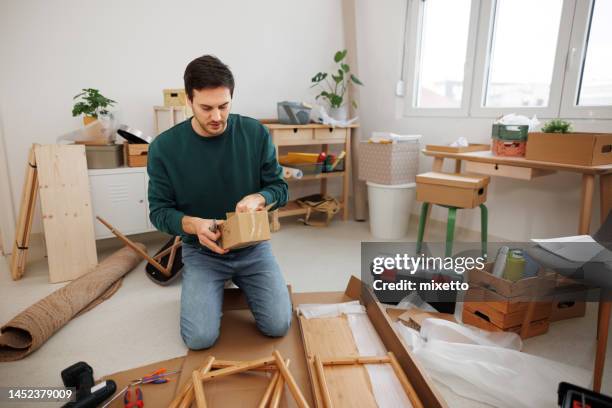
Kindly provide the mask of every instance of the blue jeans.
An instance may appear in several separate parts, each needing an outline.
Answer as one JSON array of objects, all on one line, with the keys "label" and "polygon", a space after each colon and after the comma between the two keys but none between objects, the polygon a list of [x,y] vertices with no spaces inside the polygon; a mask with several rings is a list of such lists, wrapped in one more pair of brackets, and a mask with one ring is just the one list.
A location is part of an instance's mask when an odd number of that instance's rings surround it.
[{"label": "blue jeans", "polygon": [[224,282],[230,278],[244,293],[259,330],[265,335],[275,337],[284,336],[291,325],[292,307],[285,281],[268,242],[263,242],[256,245],[220,255],[206,249],[186,244],[182,245],[182,258],[184,265],[182,274],[181,313],[180,321],[181,335],[188,348],[196,350],[209,348],[214,344],[219,335],[222,312]]}]

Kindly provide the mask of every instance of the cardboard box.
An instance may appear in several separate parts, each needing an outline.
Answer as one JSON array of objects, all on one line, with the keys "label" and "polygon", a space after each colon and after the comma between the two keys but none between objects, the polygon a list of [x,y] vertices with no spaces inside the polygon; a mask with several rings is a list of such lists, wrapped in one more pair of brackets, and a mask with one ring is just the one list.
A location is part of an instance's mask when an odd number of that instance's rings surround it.
[{"label": "cardboard box", "polygon": [[359,179],[373,183],[388,185],[393,185],[411,183],[415,182],[415,177],[418,171],[418,163],[420,151],[418,142],[407,142],[391,144],[361,142],[359,145],[359,167],[358,171]]},{"label": "cardboard box", "polygon": [[254,211],[256,212],[234,213],[227,213],[227,220],[220,226],[221,234],[220,242],[223,249],[235,249],[244,247],[270,239],[270,228],[268,220],[268,215],[267,211]]},{"label": "cardboard box", "polygon": [[129,167],[146,167],[147,165],[148,152],[149,144],[140,144],[124,143],[124,153],[125,161]]},{"label": "cardboard box", "polygon": [[416,175],[417,188],[416,191],[416,200],[418,201],[451,206],[462,208],[474,208],[486,201],[487,190],[490,179],[488,176],[473,174],[468,174],[431,172]]},{"label": "cardboard box", "polygon": [[526,159],[540,161],[589,166],[594,166],[612,164],[612,134],[608,133],[571,133],[567,134],[547,133],[541,133],[535,132],[528,135]]}]

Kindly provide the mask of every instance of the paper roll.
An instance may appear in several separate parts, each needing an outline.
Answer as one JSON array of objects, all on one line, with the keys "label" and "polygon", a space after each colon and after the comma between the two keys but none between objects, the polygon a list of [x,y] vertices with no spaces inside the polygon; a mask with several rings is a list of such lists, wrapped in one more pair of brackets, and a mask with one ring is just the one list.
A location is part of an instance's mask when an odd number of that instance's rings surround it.
[{"label": "paper roll", "polygon": [[295,168],[287,167],[283,167],[283,175],[285,179],[289,179],[292,178],[297,179],[301,179],[303,176],[303,172],[300,170]]}]

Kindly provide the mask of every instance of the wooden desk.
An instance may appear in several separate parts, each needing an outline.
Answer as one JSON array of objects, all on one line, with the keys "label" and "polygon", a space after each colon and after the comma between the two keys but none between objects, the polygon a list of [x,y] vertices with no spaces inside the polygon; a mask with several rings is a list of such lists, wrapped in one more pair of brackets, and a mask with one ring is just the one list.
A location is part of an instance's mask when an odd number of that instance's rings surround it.
[{"label": "wooden desk", "polygon": [[600,201],[600,223],[603,223],[607,215],[612,209],[612,165],[586,166],[536,161],[530,160],[520,157],[505,157],[495,156],[489,151],[461,153],[454,153],[422,150],[424,155],[434,157],[433,171],[442,171],[444,159],[456,159],[455,171],[460,173],[462,161],[492,165],[491,170],[499,169],[503,165],[503,171],[498,174],[494,171],[485,173],[488,174],[525,179],[524,172],[518,171],[513,176],[513,169],[534,169],[533,177],[552,173],[558,171],[564,171],[582,174],[582,195],[578,229],[578,235],[588,234],[592,215],[592,208],[595,185],[595,177],[599,175]]}]

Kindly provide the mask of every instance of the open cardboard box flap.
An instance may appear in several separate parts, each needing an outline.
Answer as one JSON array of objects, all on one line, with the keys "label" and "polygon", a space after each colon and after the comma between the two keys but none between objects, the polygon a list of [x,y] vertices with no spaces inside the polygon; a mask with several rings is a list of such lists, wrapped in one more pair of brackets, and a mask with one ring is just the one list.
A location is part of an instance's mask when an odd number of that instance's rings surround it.
[{"label": "open cardboard box flap", "polygon": [[[182,371],[178,381],[157,385],[146,385],[142,387],[147,408],[167,407],[177,391],[181,389],[184,383],[191,379],[192,372],[202,366],[209,355],[226,360],[253,360],[258,358],[271,356],[274,350],[279,350],[283,357],[291,360],[290,370],[310,406],[314,407],[312,391],[299,324],[294,311],[294,317],[291,328],[284,338],[272,338],[264,336],[256,327],[254,319],[240,290],[236,289],[226,289],[225,294],[220,336],[215,345],[209,349],[200,351],[189,351],[187,356],[125,371],[104,377],[115,379],[119,390],[130,381],[163,366],[170,370],[179,366]],[[366,308],[367,314],[388,350],[394,353],[411,382],[424,406],[434,408],[448,406],[403,344],[392,326],[392,320],[375,298],[372,292],[363,285],[359,279],[352,276],[344,292],[316,292],[291,294],[294,306],[304,303],[338,303],[358,299]],[[204,389],[208,405],[212,407],[237,406],[257,406],[269,382],[269,375],[257,372],[232,375],[205,383]],[[285,388],[280,407],[292,407],[296,405],[290,393]],[[119,398],[111,407],[121,408],[123,403]]]}]

